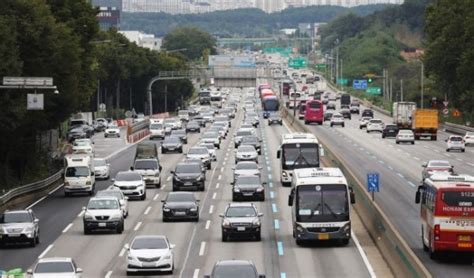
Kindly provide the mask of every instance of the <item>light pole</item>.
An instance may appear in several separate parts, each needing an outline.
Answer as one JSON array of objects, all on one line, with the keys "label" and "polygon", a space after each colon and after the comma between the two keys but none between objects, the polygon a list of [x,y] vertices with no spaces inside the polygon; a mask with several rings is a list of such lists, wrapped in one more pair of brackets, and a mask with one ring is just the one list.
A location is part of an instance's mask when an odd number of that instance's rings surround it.
[{"label": "light pole", "polygon": [[421,65],[421,109],[425,108],[424,107],[424,64],[422,60]]}]

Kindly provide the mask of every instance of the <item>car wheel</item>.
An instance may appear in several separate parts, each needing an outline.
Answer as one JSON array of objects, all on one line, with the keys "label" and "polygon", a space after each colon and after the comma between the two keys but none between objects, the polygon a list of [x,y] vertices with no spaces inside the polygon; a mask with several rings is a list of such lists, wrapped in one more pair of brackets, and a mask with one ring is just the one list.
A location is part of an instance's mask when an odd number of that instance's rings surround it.
[{"label": "car wheel", "polygon": [[396,140],[396,144],[399,144],[401,142],[397,141]]},{"label": "car wheel", "polygon": [[162,154],[165,154],[166,153],[166,149],[162,148],[161,151]]},{"label": "car wheel", "polygon": [[382,134],[382,138],[385,138],[385,136],[386,135]]},{"label": "car wheel", "polygon": [[227,242],[228,241],[228,237],[226,233],[222,232],[222,240],[223,242]]},{"label": "car wheel", "polygon": [[410,143],[413,145],[416,143],[413,141]]},{"label": "car wheel", "polygon": [[38,234],[37,232],[35,239],[37,245],[38,244],[40,243],[40,235],[38,230]]},{"label": "car wheel", "polygon": [[361,125],[359,128],[360,129],[362,129]]},{"label": "car wheel", "polygon": [[146,191],[140,198],[141,200],[145,200],[146,198]]},{"label": "car wheel", "polygon": [[349,239],[342,239],[340,242],[342,246],[345,246],[349,244]]},{"label": "car wheel", "polygon": [[331,122],[330,127],[333,127],[333,124]]},{"label": "car wheel", "polygon": [[194,220],[194,222],[199,222],[199,216],[197,216]]},{"label": "car wheel", "polygon": [[118,226],[117,225],[116,232],[116,233],[121,234],[122,233],[124,229],[123,224]]},{"label": "car wheel", "polygon": [[183,153],[183,148],[180,148],[179,151],[179,153]]},{"label": "car wheel", "polygon": [[282,126],[282,122],[278,123]]},{"label": "car wheel", "polygon": [[342,123],[342,127],[345,127],[344,123],[343,125]]},{"label": "car wheel", "polygon": [[205,191],[205,185],[203,181],[203,184],[199,186],[199,191]]},{"label": "car wheel", "polygon": [[465,152],[465,149],[462,149],[462,152]]},{"label": "car wheel", "polygon": [[86,235],[90,234],[90,230],[85,227],[84,228],[84,234]]},{"label": "car wheel", "polygon": [[35,247],[36,245],[36,239],[34,238],[32,239],[31,239],[29,244],[31,248],[32,247]]},{"label": "car wheel", "polygon": [[70,197],[71,195],[71,193],[69,192],[65,192],[65,197]]},{"label": "car wheel", "polygon": [[256,233],[255,238],[256,241],[261,241],[261,232],[257,232],[259,233]]},{"label": "car wheel", "polygon": [[450,152],[450,149],[448,148],[447,147],[446,152]]},{"label": "car wheel", "polygon": [[207,166],[207,169],[210,170],[211,168],[211,164],[210,162]]}]

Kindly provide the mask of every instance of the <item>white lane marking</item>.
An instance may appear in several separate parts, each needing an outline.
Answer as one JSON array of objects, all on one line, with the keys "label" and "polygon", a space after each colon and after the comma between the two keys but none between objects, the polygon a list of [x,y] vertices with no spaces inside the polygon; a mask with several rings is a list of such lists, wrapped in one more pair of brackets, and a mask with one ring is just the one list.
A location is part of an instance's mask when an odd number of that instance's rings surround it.
[{"label": "white lane marking", "polygon": [[360,147],[359,149],[362,151],[364,151],[364,148]]},{"label": "white lane marking", "polygon": [[124,247],[126,246],[124,245],[119,254],[119,257],[123,257],[124,253],[128,250]]},{"label": "white lane marking", "polygon": [[210,226],[211,221],[209,220],[206,221],[205,229],[208,230]]},{"label": "white lane marking", "polygon": [[377,161],[381,164],[385,164],[383,160],[381,160]]},{"label": "white lane marking", "polygon": [[395,169],[391,166],[389,166],[387,167],[391,170],[393,170]]},{"label": "white lane marking", "polygon": [[79,218],[83,216],[85,212],[83,209],[78,215]]},{"label": "white lane marking", "polygon": [[398,148],[396,149],[398,152],[402,152],[404,151]]},{"label": "white lane marking", "polygon": [[66,233],[73,225],[73,223],[68,224],[63,230],[62,233]]},{"label": "white lane marking", "polygon": [[171,176],[168,176],[166,180],[166,181],[170,181],[171,180]]},{"label": "white lane marking", "polygon": [[438,153],[440,153],[440,151],[436,149],[434,151]]},{"label": "white lane marking", "polygon": [[474,164],[472,163],[466,163],[469,165],[474,167]]},{"label": "white lane marking", "polygon": [[151,210],[151,206],[148,206],[144,213],[144,215],[147,215],[150,211]]},{"label": "white lane marking", "polygon": [[389,143],[389,147],[394,148],[394,146],[390,144]]},{"label": "white lane marking", "polygon": [[45,196],[44,196],[32,204],[26,208],[28,210],[35,206],[35,205],[39,203],[48,197],[47,195]]},{"label": "white lane marking", "polygon": [[165,185],[163,185],[161,189],[165,189],[167,185],[166,183]]},{"label": "white lane marking", "polygon": [[412,187],[415,188],[416,186],[413,182],[409,181],[408,180],[408,184]]},{"label": "white lane marking", "polygon": [[41,259],[42,258],[52,249],[53,245],[54,244],[50,244],[38,257],[38,259]]},{"label": "white lane marking", "polygon": [[201,242],[199,253],[199,256],[203,256],[205,251],[206,243],[204,240],[203,242]]},{"label": "white lane marking", "polygon": [[366,254],[361,246],[359,241],[358,240],[358,239],[353,231],[351,231],[351,235],[361,256],[364,262],[365,266],[366,266],[371,278],[376,278],[376,275],[373,268],[368,259]]},{"label": "white lane marking", "polygon": [[51,195],[52,194],[61,188],[64,184],[61,184],[55,188],[48,193],[48,195]]},{"label": "white lane marking", "polygon": [[110,278],[113,272],[114,271],[108,271],[105,276],[104,278]]},{"label": "white lane marking", "polygon": [[193,273],[193,278],[198,278],[199,276],[200,269],[199,271],[199,269],[195,269]]},{"label": "white lane marking", "polygon": [[227,157],[224,158],[224,164],[227,160]]},{"label": "white lane marking", "polygon": [[225,160],[223,163],[223,166],[227,165],[226,164]]},{"label": "white lane marking", "polygon": [[212,214],[214,209],[214,205],[211,205],[209,209],[209,214]]},{"label": "white lane marking", "polygon": [[153,199],[153,201],[156,201],[158,199],[159,195],[159,193],[155,194],[155,195]]},{"label": "white lane marking", "polygon": [[142,222],[138,222],[135,227],[134,230],[135,231],[137,231],[140,227],[142,224]]},{"label": "white lane marking", "polygon": [[218,178],[218,180],[221,180],[222,176],[223,175],[219,175]]},{"label": "white lane marking", "polygon": [[450,157],[452,156],[446,153],[442,154],[448,157]]},{"label": "white lane marking", "polygon": [[455,159],[461,162],[463,162],[463,160],[459,158],[457,158]]},{"label": "white lane marking", "polygon": [[215,191],[212,196],[212,199],[216,199],[217,194]]},{"label": "white lane marking", "polygon": [[404,178],[404,177],[401,173],[397,173],[397,174],[399,177]]},{"label": "white lane marking", "polygon": [[219,183],[216,183],[216,189],[218,189],[220,185]]},{"label": "white lane marking", "polygon": [[414,159],[420,161],[420,158],[419,158],[415,156],[414,158],[413,156]]},{"label": "white lane marking", "polygon": [[223,172],[224,170],[224,168],[220,168],[222,169],[219,171]]}]

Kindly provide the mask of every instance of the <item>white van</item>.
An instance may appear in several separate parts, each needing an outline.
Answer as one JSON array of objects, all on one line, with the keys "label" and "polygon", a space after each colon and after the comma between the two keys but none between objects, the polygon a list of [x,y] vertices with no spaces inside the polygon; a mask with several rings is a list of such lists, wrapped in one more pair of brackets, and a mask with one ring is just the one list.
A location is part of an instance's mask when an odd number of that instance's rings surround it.
[{"label": "white van", "polygon": [[65,169],[63,174],[64,180],[64,188],[65,196],[69,196],[74,193],[87,193],[92,196],[94,192],[95,188],[95,180],[94,165],[94,161],[92,156],[87,154],[72,154],[65,157]]}]

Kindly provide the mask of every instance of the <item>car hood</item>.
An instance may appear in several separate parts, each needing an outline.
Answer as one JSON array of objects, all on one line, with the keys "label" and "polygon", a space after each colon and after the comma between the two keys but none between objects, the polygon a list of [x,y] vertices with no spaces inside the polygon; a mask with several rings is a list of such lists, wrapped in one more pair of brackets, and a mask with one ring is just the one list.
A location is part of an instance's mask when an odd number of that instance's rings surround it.
[{"label": "car hood", "polygon": [[35,225],[32,223],[6,223],[4,224],[0,224],[0,227],[10,230],[10,229],[19,230],[21,229],[21,231],[25,228],[29,227],[33,227]]},{"label": "car hood", "polygon": [[254,217],[226,217],[225,219],[229,221],[231,223],[251,223],[256,219],[258,218]]},{"label": "car hood", "polygon": [[162,143],[162,146],[167,147],[178,147],[182,144],[180,143]]},{"label": "car hood", "polygon": [[116,181],[115,180],[114,185],[119,186],[136,186],[144,184],[141,182],[143,181]]},{"label": "car hood", "polygon": [[106,171],[107,170],[107,166],[95,166],[94,169],[96,171]]},{"label": "car hood", "polygon": [[32,277],[35,278],[71,278],[80,277],[78,274],[74,273],[34,273]]},{"label": "car hood", "polygon": [[255,189],[263,187],[262,185],[258,184],[237,184],[236,183],[235,188],[246,189]]},{"label": "car hood", "polygon": [[197,178],[202,175],[200,174],[202,173],[176,173],[175,176],[181,179],[192,179]]},{"label": "car hood", "polygon": [[107,216],[111,216],[115,214],[120,215],[122,215],[122,212],[120,208],[116,209],[97,209],[87,210],[87,213],[95,217],[96,216],[101,216],[105,215]]},{"label": "car hood", "polygon": [[199,159],[203,159],[210,158],[209,154],[205,155],[207,154],[189,154],[188,153],[187,158]]},{"label": "car hood", "polygon": [[151,175],[155,175],[158,171],[159,174],[159,170],[157,169],[135,169],[135,173],[136,172],[142,175],[147,175],[147,176]]},{"label": "car hood", "polygon": [[165,249],[130,249],[129,251],[129,255],[136,257],[150,258],[157,257],[161,257],[167,255],[169,252],[169,250]]},{"label": "car hood", "polygon": [[240,157],[241,156],[257,156],[257,153],[255,152],[238,152],[236,155]]},{"label": "car hood", "polygon": [[113,131],[116,132],[120,132],[120,129],[116,128],[108,128],[104,131],[107,132]]},{"label": "car hood", "polygon": [[251,170],[247,169],[245,170],[235,170],[234,173],[236,175],[259,175],[260,173],[260,171],[258,170]]},{"label": "car hood", "polygon": [[83,129],[84,128],[75,128],[70,130],[69,129],[69,133],[80,133],[84,132]]},{"label": "car hood", "polygon": [[186,209],[193,208],[197,207],[196,203],[192,202],[168,202],[164,204],[166,205],[165,206],[171,209]]}]

